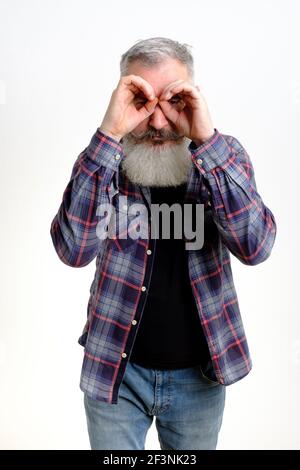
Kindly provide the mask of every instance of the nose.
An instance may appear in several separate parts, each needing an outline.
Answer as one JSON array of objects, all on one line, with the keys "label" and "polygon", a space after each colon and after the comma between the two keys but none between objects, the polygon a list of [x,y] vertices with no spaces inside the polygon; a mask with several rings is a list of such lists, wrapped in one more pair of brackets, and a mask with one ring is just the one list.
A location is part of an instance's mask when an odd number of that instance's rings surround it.
[{"label": "nose", "polygon": [[164,127],[169,124],[169,123],[162,110],[159,104],[157,104],[154,111],[153,112],[150,117],[150,125],[156,129],[160,129]]}]

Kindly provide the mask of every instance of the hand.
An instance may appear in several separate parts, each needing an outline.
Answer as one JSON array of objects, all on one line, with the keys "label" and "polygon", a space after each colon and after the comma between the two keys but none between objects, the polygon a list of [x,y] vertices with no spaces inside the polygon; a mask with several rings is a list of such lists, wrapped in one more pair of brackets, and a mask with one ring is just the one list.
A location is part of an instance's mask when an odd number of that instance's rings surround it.
[{"label": "hand", "polygon": [[[176,127],[180,133],[189,138],[198,146],[212,136],[215,131],[204,96],[200,92],[200,88],[189,83],[183,80],[179,80],[169,84],[163,91],[160,96],[159,101],[161,108],[165,115]],[[181,99],[176,105],[172,105],[167,101],[179,93]]]},{"label": "hand", "polygon": [[[141,76],[131,75],[121,77],[116,89],[113,91],[107,111],[99,128],[105,133],[109,135],[115,139],[120,141],[123,136],[130,132],[145,119],[152,114],[158,101],[152,86],[145,80]],[[134,103],[135,95],[142,92],[147,99],[147,102],[139,109],[137,109]]]}]

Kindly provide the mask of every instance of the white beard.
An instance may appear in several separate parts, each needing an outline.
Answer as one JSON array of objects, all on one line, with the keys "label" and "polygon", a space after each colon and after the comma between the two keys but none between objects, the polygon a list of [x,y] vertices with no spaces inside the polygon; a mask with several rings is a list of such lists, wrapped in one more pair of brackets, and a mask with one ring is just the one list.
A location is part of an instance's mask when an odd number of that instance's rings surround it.
[{"label": "white beard", "polygon": [[184,137],[178,141],[167,142],[166,145],[154,144],[147,142],[142,142],[136,143],[125,135],[120,142],[123,148],[125,156],[122,161],[120,168],[133,183],[139,184],[145,186],[176,186],[188,181],[190,167],[192,166],[191,154],[187,147],[192,140]]}]

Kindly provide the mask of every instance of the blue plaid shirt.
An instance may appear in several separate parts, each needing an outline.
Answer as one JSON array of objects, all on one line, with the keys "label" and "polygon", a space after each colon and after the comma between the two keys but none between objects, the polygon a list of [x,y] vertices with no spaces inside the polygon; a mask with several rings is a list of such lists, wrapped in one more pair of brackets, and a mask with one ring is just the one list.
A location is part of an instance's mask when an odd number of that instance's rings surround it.
[{"label": "blue plaid shirt", "polygon": [[[61,205],[51,224],[50,232],[55,249],[60,259],[66,264],[73,267],[84,267],[96,257],[96,270],[90,289],[86,322],[78,341],[84,348],[84,354],[79,387],[92,398],[112,404],[118,404],[118,393],[138,329],[150,282],[156,240],[150,237],[144,238],[99,237],[96,230],[99,219],[97,208],[103,204],[111,204],[117,213],[128,216],[130,224],[130,206],[137,202],[145,205],[149,210],[151,203],[150,188],[132,183],[118,168],[125,156],[121,143],[104,134],[98,128],[87,147],[80,153],[73,167],[70,180],[63,194]],[[213,368],[213,376],[219,384],[229,385],[239,380],[250,372],[252,364],[241,316],[231,268],[231,253],[246,265],[255,265],[266,260],[270,254],[276,237],[276,224],[273,214],[265,205],[257,190],[252,163],[246,151],[238,140],[215,129],[214,135],[198,147],[192,140],[188,146],[192,160],[185,199],[186,203],[196,202],[204,204],[205,227],[210,227],[211,235],[200,249],[188,250],[188,265],[190,280],[200,319],[210,352]],[[125,207],[120,196],[127,196]]]}]

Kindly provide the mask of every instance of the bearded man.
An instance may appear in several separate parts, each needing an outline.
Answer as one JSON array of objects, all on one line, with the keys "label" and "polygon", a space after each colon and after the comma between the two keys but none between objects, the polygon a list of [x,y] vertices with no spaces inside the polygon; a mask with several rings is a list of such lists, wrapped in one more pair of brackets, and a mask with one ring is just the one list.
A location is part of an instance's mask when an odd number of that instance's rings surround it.
[{"label": "bearded man", "polygon": [[[84,349],[80,386],[83,393],[91,449],[144,449],[145,439],[154,416],[161,449],[216,449],[224,411],[226,387],[245,377],[251,370],[252,364],[231,271],[231,254],[246,265],[255,265],[269,258],[275,239],[276,227],[274,216],[258,193],[251,160],[243,146],[235,137],[223,134],[214,126],[201,87],[194,83],[193,58],[187,46],[171,39],[158,37],[140,41],[121,56],[121,77],[113,92],[106,112],[90,143],[77,158],[59,210],[51,223],[51,236],[58,255],[65,264],[75,267],[85,266],[96,257],[96,272],[90,291],[86,322],[78,342]],[[196,237],[202,229],[205,241],[195,248],[186,235],[176,236],[177,229],[187,225],[168,216],[168,237],[162,235],[158,218],[151,212],[154,205],[185,209],[188,205],[194,210],[190,220]],[[198,224],[195,212],[200,205],[203,211],[202,226]],[[136,206],[144,216],[136,217]],[[120,216],[118,223],[114,220],[113,216]]]}]

